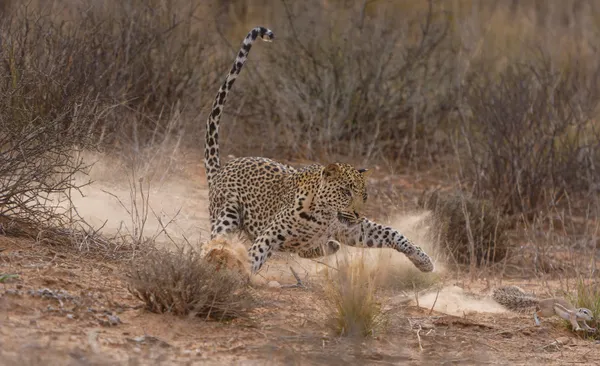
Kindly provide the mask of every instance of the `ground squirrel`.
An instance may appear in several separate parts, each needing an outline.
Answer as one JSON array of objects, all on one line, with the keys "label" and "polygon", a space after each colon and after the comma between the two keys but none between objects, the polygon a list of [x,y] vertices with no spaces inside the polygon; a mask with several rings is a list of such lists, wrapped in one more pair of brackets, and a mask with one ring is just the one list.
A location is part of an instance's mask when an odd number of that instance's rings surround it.
[{"label": "ground squirrel", "polygon": [[583,329],[590,332],[595,332],[597,329],[589,327],[586,321],[591,321],[594,319],[591,310],[584,308],[576,308],[566,300],[562,298],[556,298],[540,299],[516,286],[507,286],[494,289],[492,297],[495,301],[509,309],[515,311],[522,311],[526,309],[535,308],[534,319],[537,326],[540,325],[539,317],[549,317],[555,315],[569,321],[575,331],[583,330],[580,326],[579,321],[583,322]]}]

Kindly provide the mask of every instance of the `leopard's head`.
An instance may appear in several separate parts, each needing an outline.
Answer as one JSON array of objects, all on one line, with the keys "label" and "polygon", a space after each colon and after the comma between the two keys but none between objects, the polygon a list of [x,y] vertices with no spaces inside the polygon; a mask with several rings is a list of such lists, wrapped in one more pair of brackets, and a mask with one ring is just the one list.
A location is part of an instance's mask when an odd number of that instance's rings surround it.
[{"label": "leopard's head", "polygon": [[321,173],[321,181],[319,195],[320,204],[326,204],[330,209],[342,212],[353,213],[358,218],[363,207],[367,200],[366,182],[368,173],[367,169],[357,169],[348,164],[338,163],[333,163],[324,167]]}]

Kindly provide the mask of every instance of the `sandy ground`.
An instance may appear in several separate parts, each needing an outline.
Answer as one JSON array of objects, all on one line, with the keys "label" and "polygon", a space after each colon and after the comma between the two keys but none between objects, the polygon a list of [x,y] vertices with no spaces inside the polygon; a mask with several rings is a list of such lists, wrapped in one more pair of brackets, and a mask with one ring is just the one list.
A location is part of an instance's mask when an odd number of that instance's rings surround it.
[{"label": "sandy ground", "polygon": [[[16,273],[20,277],[0,286],[0,365],[50,364],[54,365],[165,364],[200,365],[235,364],[248,365],[291,364],[295,365],[332,364],[570,364],[596,364],[600,358],[600,345],[569,332],[558,319],[546,320],[541,327],[534,327],[530,314],[511,314],[489,299],[489,283],[483,279],[468,282],[445,272],[442,263],[438,263],[437,272],[444,279],[428,292],[414,293],[396,289],[387,282],[381,300],[388,312],[389,322],[384,332],[367,339],[346,339],[333,335],[325,320],[325,304],[318,284],[328,266],[334,266],[341,257],[328,258],[320,263],[285,254],[277,254],[261,274],[262,284],[274,280],[284,284],[295,282],[288,268],[294,266],[307,285],[306,289],[273,288],[263,285],[255,288],[261,302],[247,317],[224,323],[149,313],[127,290],[121,264],[86,257],[66,248],[44,246],[32,240],[0,236],[0,273]],[[150,185],[149,204],[151,209],[143,231],[165,245],[180,244],[199,245],[208,236],[207,190],[200,163],[196,162],[177,174]],[[94,183],[84,189],[84,197],[75,197],[78,212],[95,226],[103,225],[106,233],[133,230],[128,179],[111,163],[104,163],[91,172]],[[384,250],[365,251],[343,248],[340,257],[361,256],[371,265],[385,271],[411,271],[411,265],[400,253]],[[426,228],[422,223],[422,213],[391,216],[389,223],[420,243],[424,241]],[[171,221],[168,227],[171,238],[159,234],[161,225]],[[535,290],[535,283],[517,283]]]}]

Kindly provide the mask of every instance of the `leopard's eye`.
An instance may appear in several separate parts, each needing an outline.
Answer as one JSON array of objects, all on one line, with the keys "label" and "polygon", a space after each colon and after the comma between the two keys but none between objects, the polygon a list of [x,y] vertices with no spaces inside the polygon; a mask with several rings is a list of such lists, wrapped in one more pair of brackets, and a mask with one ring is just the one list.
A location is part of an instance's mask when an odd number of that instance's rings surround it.
[{"label": "leopard's eye", "polygon": [[342,188],[342,193],[345,195],[350,197],[351,195],[352,197],[352,192],[348,189],[346,188]]}]

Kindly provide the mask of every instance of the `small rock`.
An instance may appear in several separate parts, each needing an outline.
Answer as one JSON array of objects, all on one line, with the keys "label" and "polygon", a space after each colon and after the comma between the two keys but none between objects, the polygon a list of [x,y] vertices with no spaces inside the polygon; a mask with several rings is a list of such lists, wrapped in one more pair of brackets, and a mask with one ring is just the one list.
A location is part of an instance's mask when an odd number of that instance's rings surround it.
[{"label": "small rock", "polygon": [[73,320],[74,319],[74,315],[72,314],[68,314],[65,316],[69,319]]},{"label": "small rock", "polygon": [[142,352],[140,351],[142,350],[138,347],[134,347],[133,350],[133,352],[138,353]]},{"label": "small rock", "polygon": [[109,325],[117,325],[121,323],[121,321],[119,317],[114,315],[110,315],[107,317]]},{"label": "small rock", "polygon": [[424,331],[425,330],[435,329],[435,327],[433,323],[426,321],[425,321],[421,323],[421,327]]},{"label": "small rock", "polygon": [[281,286],[281,284],[277,281],[273,281],[275,280],[268,282],[267,286],[270,288],[280,288]]},{"label": "small rock", "polygon": [[134,342],[138,343],[156,345],[163,348],[168,348],[172,346],[168,343],[156,337],[147,335],[145,336],[141,336],[132,338],[128,338],[128,340]]},{"label": "small rock", "polygon": [[556,339],[556,343],[560,345],[567,345],[571,343],[572,341],[573,340],[569,337],[560,337]]}]

